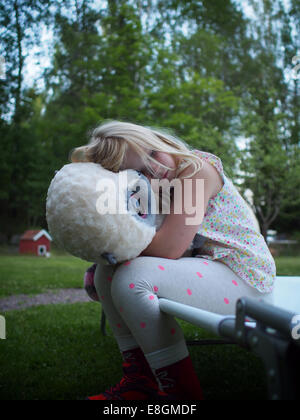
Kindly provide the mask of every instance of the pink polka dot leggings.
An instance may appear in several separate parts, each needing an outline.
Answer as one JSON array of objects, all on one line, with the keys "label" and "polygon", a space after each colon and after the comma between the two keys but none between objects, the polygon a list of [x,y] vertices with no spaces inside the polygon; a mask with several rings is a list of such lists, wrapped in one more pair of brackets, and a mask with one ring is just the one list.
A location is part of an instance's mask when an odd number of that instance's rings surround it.
[{"label": "pink polka dot leggings", "polygon": [[262,294],[250,286],[235,274],[231,269],[221,262],[208,260],[201,258],[181,258],[176,260],[145,256],[141,256],[124,263],[116,268],[98,265],[95,274],[95,286],[109,324],[121,351],[125,351],[138,346],[147,354],[160,351],[167,348],[171,348],[184,341],[183,333],[179,325],[174,318],[160,311],[158,298],[161,297],[216,313],[227,315],[235,314],[236,301],[242,296],[261,298]]}]

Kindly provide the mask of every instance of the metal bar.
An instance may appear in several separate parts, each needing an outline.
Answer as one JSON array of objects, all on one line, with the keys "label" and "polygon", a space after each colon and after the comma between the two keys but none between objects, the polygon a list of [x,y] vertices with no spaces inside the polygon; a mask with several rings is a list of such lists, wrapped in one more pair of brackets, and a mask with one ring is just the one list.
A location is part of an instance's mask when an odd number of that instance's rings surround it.
[{"label": "metal bar", "polygon": [[264,302],[263,303],[252,298],[245,297],[240,299],[237,303],[237,314],[240,309],[243,309],[243,312],[249,317],[254,319],[267,327],[270,327],[278,331],[286,336],[290,338],[291,336],[292,327],[291,326],[293,318],[296,314],[277,307]]},{"label": "metal bar", "polygon": [[233,318],[226,318],[222,320],[219,324],[218,329],[218,335],[222,336],[220,337],[225,337],[236,342],[236,322],[235,317],[231,317]]},{"label": "metal bar", "polygon": [[[292,320],[295,314],[267,303],[245,297],[237,301],[236,316],[230,317],[212,313],[165,299],[159,300],[161,310],[169,314],[212,332],[217,335],[230,340],[256,353],[262,360],[265,366],[267,375],[270,399],[290,400],[299,397],[299,380],[300,370],[298,341],[292,339]],[[202,344],[221,344],[225,344],[223,340],[205,340]],[[190,342],[190,345],[202,345],[197,342]],[[254,322],[246,322],[246,318],[251,318]]]},{"label": "metal bar", "polygon": [[225,319],[234,319],[234,317],[229,317],[209,312],[193,307],[176,302],[171,301],[160,297],[159,301],[160,309],[164,312],[179,318],[192,324],[205,329],[219,336],[219,330],[218,330],[220,322]]}]

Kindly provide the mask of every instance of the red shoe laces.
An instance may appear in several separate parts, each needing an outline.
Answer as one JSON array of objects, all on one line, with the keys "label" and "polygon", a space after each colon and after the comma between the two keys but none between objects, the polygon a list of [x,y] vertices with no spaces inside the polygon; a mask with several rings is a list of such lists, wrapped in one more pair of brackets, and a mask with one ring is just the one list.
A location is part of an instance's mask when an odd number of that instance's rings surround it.
[{"label": "red shoe laces", "polygon": [[126,391],[127,391],[126,387],[130,384],[132,383],[136,383],[136,380],[137,378],[131,375],[132,376],[129,376],[125,374],[119,383],[104,392],[104,395],[107,396],[111,396],[115,398],[116,399],[122,399],[121,394]]}]

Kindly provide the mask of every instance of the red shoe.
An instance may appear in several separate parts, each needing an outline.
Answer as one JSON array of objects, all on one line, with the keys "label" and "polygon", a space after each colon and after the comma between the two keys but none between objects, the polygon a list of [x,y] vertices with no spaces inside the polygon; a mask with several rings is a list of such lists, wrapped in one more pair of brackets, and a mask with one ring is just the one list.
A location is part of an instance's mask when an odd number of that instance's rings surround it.
[{"label": "red shoe", "polygon": [[123,365],[124,376],[118,384],[106,391],[99,395],[88,397],[87,400],[163,400],[168,399],[168,395],[160,390],[158,384],[148,377],[142,375],[138,373],[135,365],[128,363],[124,362]]},{"label": "red shoe", "polygon": [[203,400],[203,393],[197,376],[192,364],[190,356],[187,357],[171,365],[155,370],[155,375],[163,391],[167,393],[170,399],[183,400]]}]

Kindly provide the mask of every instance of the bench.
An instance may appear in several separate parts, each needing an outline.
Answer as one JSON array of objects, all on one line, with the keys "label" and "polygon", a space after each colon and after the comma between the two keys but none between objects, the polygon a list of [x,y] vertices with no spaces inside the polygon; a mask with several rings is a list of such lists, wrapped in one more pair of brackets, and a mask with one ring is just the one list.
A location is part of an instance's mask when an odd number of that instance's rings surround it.
[{"label": "bench", "polygon": [[[213,333],[221,339],[215,340],[199,340],[186,343],[191,345],[218,344],[235,344],[253,352],[261,358],[265,366],[270,400],[295,400],[300,399],[300,277],[278,276],[272,296],[262,295],[262,301],[242,296],[237,302],[235,316],[226,316],[202,310],[163,298],[159,299],[160,308],[164,312]],[[105,336],[105,315],[102,310],[101,331]]]}]

